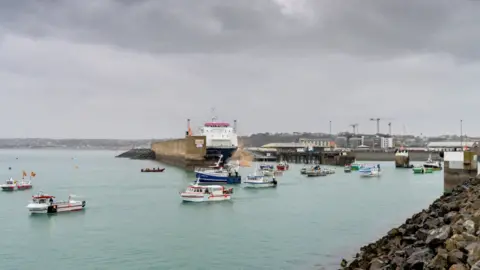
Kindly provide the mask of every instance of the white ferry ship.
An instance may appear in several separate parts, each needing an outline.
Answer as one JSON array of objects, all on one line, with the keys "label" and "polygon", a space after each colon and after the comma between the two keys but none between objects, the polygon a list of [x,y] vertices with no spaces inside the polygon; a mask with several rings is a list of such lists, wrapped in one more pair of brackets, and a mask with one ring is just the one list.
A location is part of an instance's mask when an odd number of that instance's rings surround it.
[{"label": "white ferry ship", "polygon": [[213,158],[217,159],[218,157],[223,156],[222,165],[227,162],[231,157],[238,147],[238,139],[236,131],[236,121],[235,119],[233,128],[229,123],[225,122],[218,122],[215,116],[211,121],[204,124],[200,129],[198,136],[206,136],[206,154],[207,158]]}]

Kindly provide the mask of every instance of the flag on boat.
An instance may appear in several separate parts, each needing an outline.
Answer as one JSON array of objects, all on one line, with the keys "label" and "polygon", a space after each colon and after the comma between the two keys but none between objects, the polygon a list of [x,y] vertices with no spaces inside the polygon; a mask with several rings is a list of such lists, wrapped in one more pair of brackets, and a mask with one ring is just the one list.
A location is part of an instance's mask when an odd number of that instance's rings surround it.
[{"label": "flag on boat", "polygon": [[31,173],[31,177],[35,177],[36,175],[36,173],[32,171]]},{"label": "flag on boat", "polygon": [[27,176],[27,175],[26,171],[23,170],[22,178]]}]

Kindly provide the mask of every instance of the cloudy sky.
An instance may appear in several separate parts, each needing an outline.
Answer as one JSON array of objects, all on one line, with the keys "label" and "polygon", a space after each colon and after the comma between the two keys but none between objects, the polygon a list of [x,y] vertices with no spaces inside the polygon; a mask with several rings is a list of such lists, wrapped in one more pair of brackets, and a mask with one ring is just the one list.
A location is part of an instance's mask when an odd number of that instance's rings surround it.
[{"label": "cloudy sky", "polygon": [[391,121],[394,133],[406,132],[420,134],[459,133],[461,118],[466,135],[480,135],[478,122],[480,90],[480,1],[473,0],[233,0],[63,0],[5,0],[0,3],[0,137],[110,138],[157,138],[183,136],[187,117],[197,126],[209,118],[212,106],[221,120],[231,121],[238,118],[240,134],[260,132],[327,131],[331,120],[333,132],[350,130],[349,124],[358,123],[361,132],[375,132],[375,123],[368,120],[373,117],[390,118],[381,122],[381,131],[387,131],[387,122]]}]

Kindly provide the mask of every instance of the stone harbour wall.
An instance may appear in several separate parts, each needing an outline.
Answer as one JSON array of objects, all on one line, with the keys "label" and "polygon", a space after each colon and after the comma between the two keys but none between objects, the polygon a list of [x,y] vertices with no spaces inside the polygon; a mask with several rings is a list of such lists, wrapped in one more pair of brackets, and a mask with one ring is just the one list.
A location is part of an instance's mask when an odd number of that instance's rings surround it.
[{"label": "stone harbour wall", "polygon": [[480,179],[476,177],[468,180],[454,188],[450,193],[444,195],[432,203],[429,208],[408,218],[403,225],[389,231],[386,236],[375,242],[362,247],[359,253],[350,261],[342,260],[341,265],[342,269],[447,269],[451,270],[472,269],[480,270]]}]

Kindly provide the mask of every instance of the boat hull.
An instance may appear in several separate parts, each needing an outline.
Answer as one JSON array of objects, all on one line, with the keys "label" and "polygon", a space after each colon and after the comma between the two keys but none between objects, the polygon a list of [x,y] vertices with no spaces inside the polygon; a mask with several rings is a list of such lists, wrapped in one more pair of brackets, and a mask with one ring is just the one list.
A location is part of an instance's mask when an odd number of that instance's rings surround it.
[{"label": "boat hull", "polygon": [[197,180],[198,178],[199,183],[207,183],[211,184],[215,183],[228,184],[240,184],[241,182],[241,176],[239,175],[227,176],[215,175],[197,172],[196,175]]},{"label": "boat hull", "polygon": [[2,191],[15,191],[17,188],[17,186],[15,185],[2,185],[1,187]]},{"label": "boat hull", "polygon": [[327,173],[324,171],[317,171],[313,172],[308,172],[306,173],[307,177],[314,177],[327,176]]},{"label": "boat hull", "polygon": [[69,212],[80,211],[84,210],[86,205],[86,201],[71,201],[73,202],[65,203],[48,205],[46,204],[30,204],[26,206],[31,214],[53,214],[65,212]]},{"label": "boat hull", "polygon": [[211,158],[216,159],[221,156],[220,155],[224,156],[222,158],[221,165],[226,163],[231,158],[233,154],[237,149],[239,147],[225,148],[211,147],[207,146],[206,149],[206,158]]},{"label": "boat hull", "polygon": [[265,188],[276,187],[277,185],[276,183],[272,182],[263,183],[251,182],[245,182],[245,188]]},{"label": "boat hull", "polygon": [[210,194],[201,195],[185,193],[181,193],[180,195],[183,201],[186,202],[211,202],[220,201],[231,200],[231,194],[215,195],[208,195]]},{"label": "boat hull", "polygon": [[379,177],[380,175],[380,173],[363,173],[359,175],[362,177],[368,178],[375,177]]},{"label": "boat hull", "polygon": [[166,169],[164,167],[163,169],[157,170],[149,170],[141,169],[141,172],[148,173],[157,173],[162,172]]},{"label": "boat hull", "polygon": [[20,190],[25,190],[30,189],[34,186],[30,185],[21,185],[17,186],[17,189]]}]

